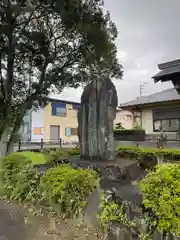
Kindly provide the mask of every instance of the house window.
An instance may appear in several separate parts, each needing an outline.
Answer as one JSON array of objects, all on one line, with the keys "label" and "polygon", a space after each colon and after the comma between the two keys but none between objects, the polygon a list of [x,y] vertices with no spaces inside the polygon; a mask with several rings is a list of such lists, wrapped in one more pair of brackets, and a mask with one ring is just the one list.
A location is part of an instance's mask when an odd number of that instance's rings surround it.
[{"label": "house window", "polygon": [[160,131],[167,132],[176,132],[180,130],[180,119],[168,119],[166,120],[155,120],[153,124],[153,128],[155,132],[162,132]]},{"label": "house window", "polygon": [[65,136],[71,136],[71,128],[65,128]]},{"label": "house window", "polygon": [[35,127],[34,129],[33,127],[33,134],[36,135],[43,135],[43,128],[39,127]]},{"label": "house window", "polygon": [[66,116],[67,112],[66,105],[65,103],[52,103],[51,107],[52,105],[52,116]]},{"label": "house window", "polygon": [[56,107],[56,116],[66,116],[66,108],[64,108]]},{"label": "house window", "polygon": [[77,128],[65,128],[65,136],[77,136]]}]

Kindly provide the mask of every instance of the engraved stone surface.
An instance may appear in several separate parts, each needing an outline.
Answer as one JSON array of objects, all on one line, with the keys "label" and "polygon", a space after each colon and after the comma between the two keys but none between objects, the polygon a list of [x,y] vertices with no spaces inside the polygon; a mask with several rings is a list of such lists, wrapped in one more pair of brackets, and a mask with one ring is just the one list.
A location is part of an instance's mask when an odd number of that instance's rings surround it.
[{"label": "engraved stone surface", "polygon": [[81,153],[81,157],[91,159],[114,160],[115,156],[115,145],[113,133],[113,122],[116,115],[116,110],[118,102],[116,89],[114,85],[110,79],[104,79],[103,81],[99,80],[94,80],[89,83],[84,89],[84,91],[81,97],[81,107],[78,114],[78,133],[80,145]]}]

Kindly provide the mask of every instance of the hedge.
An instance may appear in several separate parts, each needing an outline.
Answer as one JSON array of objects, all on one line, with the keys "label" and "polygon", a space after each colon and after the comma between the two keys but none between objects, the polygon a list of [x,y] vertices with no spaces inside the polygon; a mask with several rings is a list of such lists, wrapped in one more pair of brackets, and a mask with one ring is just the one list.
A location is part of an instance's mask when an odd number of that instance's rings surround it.
[{"label": "hedge", "polygon": [[144,129],[132,128],[134,129],[115,129],[114,132],[114,136],[116,140],[123,141],[144,141],[145,139],[146,134]]},{"label": "hedge", "polygon": [[125,129],[121,128],[123,129],[119,128],[121,129],[116,128],[114,131],[114,133],[119,134],[131,134],[142,133],[143,132],[144,134],[145,130],[143,129],[135,128],[129,129]]},{"label": "hedge", "polygon": [[125,158],[131,158],[139,160],[142,166],[147,167],[147,168],[156,165],[158,156],[161,156],[165,162],[174,161],[180,161],[180,150],[178,149],[166,149],[148,148],[143,147],[127,146],[119,146],[117,150],[117,156],[119,156]]}]

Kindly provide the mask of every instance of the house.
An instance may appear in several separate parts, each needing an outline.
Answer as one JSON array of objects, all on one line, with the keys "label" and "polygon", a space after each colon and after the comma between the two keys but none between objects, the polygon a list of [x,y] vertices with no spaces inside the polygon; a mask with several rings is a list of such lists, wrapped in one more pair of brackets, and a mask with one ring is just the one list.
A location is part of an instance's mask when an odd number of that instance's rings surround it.
[{"label": "house", "polygon": [[69,101],[53,99],[48,99],[49,101],[48,105],[43,108],[39,108],[38,110],[31,110],[24,116],[24,120],[20,132],[22,140],[26,141],[28,140],[34,142],[40,141],[43,137],[45,143],[46,142],[55,141],[59,141],[60,138],[65,141],[70,142],[74,141],[78,141],[77,131],[78,123],[77,115],[79,107],[80,107],[80,103]]},{"label": "house", "polygon": [[138,99],[121,104],[120,107],[124,110],[131,111],[133,118],[133,123],[139,122],[141,127],[145,129],[146,133],[151,135],[155,135],[161,132],[161,131],[165,132],[172,137],[175,138],[177,133],[180,129],[180,96],[174,87],[148,96],[144,96]]},{"label": "house", "polygon": [[121,126],[124,128],[128,129],[132,128],[133,124],[133,120],[132,122],[133,117],[131,112],[129,111],[124,110],[120,108],[119,107],[116,111],[116,117],[114,121],[114,126],[116,126],[116,124],[121,123]]}]

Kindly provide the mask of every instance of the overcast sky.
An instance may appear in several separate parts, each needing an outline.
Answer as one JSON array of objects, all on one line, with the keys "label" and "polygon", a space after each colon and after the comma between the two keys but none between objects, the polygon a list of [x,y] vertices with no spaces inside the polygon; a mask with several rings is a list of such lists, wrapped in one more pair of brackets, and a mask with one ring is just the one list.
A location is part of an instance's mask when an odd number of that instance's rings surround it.
[{"label": "overcast sky", "polygon": [[[180,29],[179,25],[180,21],[180,0],[105,0],[105,6],[106,10],[110,11],[112,19],[116,24],[119,34],[117,41],[118,55],[124,69],[123,79],[114,81],[117,90],[119,103],[125,102],[137,98],[139,95],[140,84],[147,82],[144,88],[144,95],[145,95],[160,91],[164,89],[172,87],[171,83],[155,84],[153,82],[152,76],[158,72],[157,64],[167,61],[174,60],[180,58]],[[76,101],[80,101],[82,90],[68,89],[58,96],[58,98]]]}]

